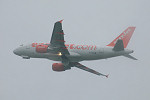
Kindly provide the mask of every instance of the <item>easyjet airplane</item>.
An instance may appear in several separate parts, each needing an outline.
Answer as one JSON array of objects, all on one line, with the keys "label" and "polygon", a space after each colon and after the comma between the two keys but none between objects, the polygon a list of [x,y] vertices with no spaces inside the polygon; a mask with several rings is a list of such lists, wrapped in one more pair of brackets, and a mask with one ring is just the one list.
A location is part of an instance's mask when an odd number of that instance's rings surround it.
[{"label": "easyjet airplane", "polygon": [[128,54],[133,53],[133,50],[125,49],[126,48],[131,37],[135,29],[135,27],[129,27],[123,32],[114,40],[109,44],[108,43],[107,47],[99,47],[95,45],[83,45],[69,44],[65,44],[64,37],[64,33],[62,29],[62,20],[55,23],[51,39],[50,43],[34,43],[27,45],[22,45],[13,51],[16,55],[20,56],[25,59],[36,58],[45,58],[51,60],[58,61],[61,63],[54,63],[52,66],[53,71],[63,71],[71,69],[71,67],[75,67],[92,73],[98,75],[100,75],[108,77],[108,75],[105,75],[87,67],[79,63],[80,62],[82,61],[104,59],[119,56],[124,56],[130,58],[134,60],[138,60],[137,59],[130,55]]}]

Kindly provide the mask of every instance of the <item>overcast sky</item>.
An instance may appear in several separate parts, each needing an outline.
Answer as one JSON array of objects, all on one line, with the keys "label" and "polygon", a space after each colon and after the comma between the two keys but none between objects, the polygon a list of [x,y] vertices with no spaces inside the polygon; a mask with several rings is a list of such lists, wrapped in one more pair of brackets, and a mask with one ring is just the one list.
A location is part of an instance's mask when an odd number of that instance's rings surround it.
[{"label": "overcast sky", "polygon": [[[150,0],[0,0],[0,43],[1,47],[0,52],[0,100],[149,100],[150,98],[150,60],[149,62],[150,54],[150,44],[149,46],[150,38]],[[63,29],[65,33],[65,39],[66,43],[85,44],[93,44],[101,46],[104,46],[108,44],[129,26],[136,26],[136,29],[127,48],[133,49],[135,51],[132,55],[140,60],[135,61],[124,57],[111,58],[106,60],[86,61],[80,62],[83,64],[104,74],[110,74],[108,78],[103,77],[92,74],[76,68],[60,73],[52,71],[52,65],[54,61],[43,59],[35,59],[25,60],[20,57],[13,54],[13,50],[21,44],[26,44],[34,42],[44,42],[49,43],[53,28],[55,22],[60,20],[64,18],[63,25]]]}]

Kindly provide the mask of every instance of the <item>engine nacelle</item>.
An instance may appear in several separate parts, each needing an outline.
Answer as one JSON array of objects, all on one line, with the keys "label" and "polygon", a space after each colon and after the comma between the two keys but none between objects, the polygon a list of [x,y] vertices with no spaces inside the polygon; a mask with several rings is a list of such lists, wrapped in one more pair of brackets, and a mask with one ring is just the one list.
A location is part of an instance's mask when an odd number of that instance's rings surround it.
[{"label": "engine nacelle", "polygon": [[59,71],[57,72],[64,71],[65,71],[65,68],[63,64],[61,63],[53,63],[52,67],[53,71]]},{"label": "engine nacelle", "polygon": [[48,45],[37,45],[36,48],[36,52],[41,53],[46,53],[48,48]]}]

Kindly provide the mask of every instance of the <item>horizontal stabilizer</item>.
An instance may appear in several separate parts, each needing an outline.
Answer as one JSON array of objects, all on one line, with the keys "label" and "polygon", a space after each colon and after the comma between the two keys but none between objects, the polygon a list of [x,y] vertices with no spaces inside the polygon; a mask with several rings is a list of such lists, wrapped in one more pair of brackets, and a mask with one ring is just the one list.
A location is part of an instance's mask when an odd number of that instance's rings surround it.
[{"label": "horizontal stabilizer", "polygon": [[123,55],[123,56],[134,60],[139,60],[134,57],[128,54],[127,55]]}]

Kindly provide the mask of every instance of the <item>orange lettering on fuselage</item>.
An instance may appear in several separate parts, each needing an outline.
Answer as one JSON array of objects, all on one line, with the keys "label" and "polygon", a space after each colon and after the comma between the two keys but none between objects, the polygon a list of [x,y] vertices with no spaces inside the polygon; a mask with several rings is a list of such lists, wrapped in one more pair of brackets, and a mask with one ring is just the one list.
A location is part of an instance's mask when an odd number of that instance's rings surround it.
[{"label": "orange lettering on fuselage", "polygon": [[71,49],[84,50],[96,50],[96,46],[94,45],[81,45],[69,44],[65,44],[67,50],[68,48]]},{"label": "orange lettering on fuselage", "polygon": [[[97,46],[96,48],[96,45],[81,45],[69,44],[65,44],[66,48],[63,49],[71,49],[84,50],[96,50]],[[50,43],[45,43],[47,44],[41,43],[32,43],[32,47],[36,47],[38,45],[50,45]]]},{"label": "orange lettering on fuselage", "polygon": [[32,47],[36,47],[38,45],[49,45],[49,43],[32,43]]}]

